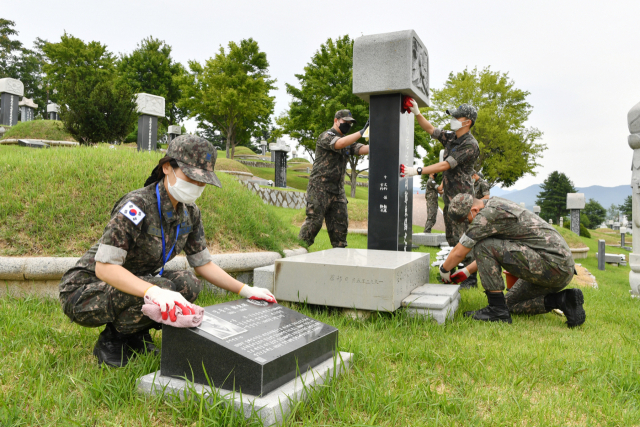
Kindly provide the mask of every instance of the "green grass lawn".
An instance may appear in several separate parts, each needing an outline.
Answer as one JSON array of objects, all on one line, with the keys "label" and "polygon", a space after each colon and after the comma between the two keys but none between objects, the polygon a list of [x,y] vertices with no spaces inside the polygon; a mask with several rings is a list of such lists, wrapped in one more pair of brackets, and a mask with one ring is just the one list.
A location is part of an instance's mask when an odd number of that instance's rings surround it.
[{"label": "green grass lawn", "polygon": [[[296,304],[290,307],[340,329],[339,350],[355,353],[352,370],[331,384],[319,387],[308,401],[297,406],[287,425],[378,426],[473,426],[640,425],[640,344],[637,333],[639,301],[629,298],[628,267],[609,267],[601,273],[594,255],[597,243],[594,239],[579,238],[592,249],[582,265],[595,275],[600,289],[584,288],[587,322],[581,327],[570,331],[564,324],[564,319],[551,313],[537,316],[514,316],[513,325],[478,323],[462,317],[464,311],[483,307],[487,300],[480,290],[462,290],[462,302],[454,321],[441,326],[431,322],[408,318],[403,312],[377,314],[366,320],[356,321],[342,315],[341,310]],[[1,298],[0,307],[0,426],[32,425],[223,426],[259,425],[255,418],[247,421],[221,404],[204,410],[197,399],[169,402],[136,394],[135,379],[159,368],[159,358],[143,355],[121,370],[98,369],[90,352],[100,330],[79,327],[68,322],[56,301],[36,298]],[[237,298],[206,293],[197,301],[204,306]],[[366,247],[366,236],[348,235],[349,247]],[[322,230],[312,250],[328,249],[327,232]],[[274,210],[282,220],[289,218],[290,210]],[[155,333],[155,342],[161,346],[161,332]],[[618,248],[607,248],[611,252],[626,253]],[[434,255],[437,248],[421,249]],[[438,273],[432,268],[431,282]]]},{"label": "green grass lawn", "polygon": [[[111,149],[102,144],[100,147],[56,148],[37,150],[14,146],[0,146],[0,218],[0,255],[57,256],[80,256],[99,239],[109,219],[112,207],[123,195],[142,186],[163,153],[139,153],[133,150]],[[224,252],[263,250],[280,250],[299,246],[297,235],[281,231],[285,226],[272,210],[256,195],[250,192],[229,175],[219,173],[223,188],[208,186],[197,202],[201,212],[210,250]],[[223,159],[230,163],[238,163],[231,160]]]},{"label": "green grass lawn", "polygon": [[71,135],[65,131],[61,121],[47,120],[32,120],[34,121],[21,122],[10,128],[4,135],[4,139],[40,139],[62,141],[75,141]]}]

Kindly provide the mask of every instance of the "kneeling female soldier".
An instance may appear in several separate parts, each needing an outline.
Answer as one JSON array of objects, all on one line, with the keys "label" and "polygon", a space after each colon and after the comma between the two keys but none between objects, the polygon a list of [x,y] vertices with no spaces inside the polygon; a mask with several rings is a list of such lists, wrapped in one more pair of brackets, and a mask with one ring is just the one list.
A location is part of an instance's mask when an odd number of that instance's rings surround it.
[{"label": "kneeling female soldier", "polygon": [[165,156],[154,170],[143,188],[128,193],[115,204],[103,235],[63,277],[59,286],[59,296],[64,312],[73,322],[86,327],[107,326],[100,335],[93,351],[99,362],[116,367],[124,366],[135,352],[157,352],[149,333],[150,328],[159,329],[160,325],[144,315],[141,310],[145,296],[161,307],[163,319],[169,318],[175,322],[175,306],[179,307],[184,314],[189,314],[189,308],[204,286],[191,271],[164,271],[164,265],[184,249],[190,267],[212,284],[245,297],[275,302],[274,296],[266,289],[247,286],[233,278],[213,263],[207,247],[199,209],[194,203],[204,190],[205,184],[222,186],[214,171],[217,152],[207,140],[193,135],[183,135],[172,141]]}]

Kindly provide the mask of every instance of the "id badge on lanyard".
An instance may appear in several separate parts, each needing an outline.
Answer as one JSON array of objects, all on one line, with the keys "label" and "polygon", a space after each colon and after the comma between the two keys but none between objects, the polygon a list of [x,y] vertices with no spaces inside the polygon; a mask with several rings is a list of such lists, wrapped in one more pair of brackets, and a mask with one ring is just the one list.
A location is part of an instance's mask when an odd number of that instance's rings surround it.
[{"label": "id badge on lanyard", "polygon": [[163,265],[159,273],[156,277],[161,277],[164,271],[165,264],[169,259],[177,243],[178,238],[180,230],[180,224],[178,224],[176,235],[176,239],[167,256],[166,254],[165,239],[162,223],[162,214],[160,198],[159,189],[159,183],[156,184],[157,205],[160,218],[161,233],[162,243],[162,257]]}]

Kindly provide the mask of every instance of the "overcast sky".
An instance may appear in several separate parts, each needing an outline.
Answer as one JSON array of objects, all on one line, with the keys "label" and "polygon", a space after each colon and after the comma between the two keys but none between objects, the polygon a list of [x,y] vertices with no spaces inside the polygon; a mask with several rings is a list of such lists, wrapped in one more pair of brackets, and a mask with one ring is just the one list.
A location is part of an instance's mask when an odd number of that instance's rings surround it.
[{"label": "overcast sky", "polygon": [[416,31],[429,51],[431,88],[440,88],[450,72],[476,67],[508,72],[517,87],[532,93],[528,99],[534,108],[528,124],[544,131],[543,141],[547,147],[536,177],[526,175],[511,188],[520,189],[542,181],[551,171],[558,170],[567,174],[577,186],[629,184],[632,151],[627,144],[628,131],[626,117],[628,110],[640,100],[640,51],[638,41],[640,26],[640,1],[460,1],[456,2],[378,1],[319,2],[307,1],[113,1],[105,2],[57,0],[53,2],[13,2],[2,11],[1,17],[15,21],[20,40],[29,47],[37,36],[53,42],[65,31],[86,41],[95,40],[106,44],[113,53],[131,52],[140,40],[150,35],[164,40],[173,47],[173,58],[185,64],[187,60],[205,61],[229,41],[253,37],[267,54],[272,77],[277,78],[276,115],[285,110],[290,100],[283,83],[297,83],[294,73],[300,73],[318,47],[329,38],[348,34],[352,37],[409,29]]}]

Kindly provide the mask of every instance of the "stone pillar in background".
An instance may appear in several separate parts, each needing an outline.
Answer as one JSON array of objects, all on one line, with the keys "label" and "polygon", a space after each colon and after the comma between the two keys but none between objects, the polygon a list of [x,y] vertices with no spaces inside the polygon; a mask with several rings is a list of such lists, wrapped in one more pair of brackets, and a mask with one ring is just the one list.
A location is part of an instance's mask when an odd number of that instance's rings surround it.
[{"label": "stone pillar in background", "polygon": [[38,106],[38,105],[33,102],[33,100],[25,97],[23,97],[22,101],[19,102],[20,114],[21,118],[21,122],[25,122],[34,120],[35,112]]},{"label": "stone pillar in background", "polygon": [[600,239],[602,240],[598,240],[598,253],[597,257],[598,261],[598,269],[604,271],[605,269],[605,240]]},{"label": "stone pillar in background", "polygon": [[51,103],[47,105],[47,115],[49,120],[60,120],[59,113],[59,105],[54,103]]},{"label": "stone pillar in background", "polygon": [[353,53],[353,93],[370,104],[369,119],[372,130],[370,134],[368,228],[368,249],[403,251],[412,251],[412,223],[413,177],[399,177],[399,164],[413,166],[414,136],[414,114],[401,112],[403,95],[411,96],[422,108],[430,105],[428,53],[424,44],[413,30],[358,37],[354,42]]},{"label": "stone pillar in background", "polygon": [[159,96],[143,93],[136,93],[137,111],[140,115],[138,122],[138,126],[137,147],[138,151],[153,151],[157,150],[157,133],[158,117],[165,117],[165,99]]},{"label": "stone pillar in background", "polygon": [[549,224],[553,225],[553,220],[551,219],[549,219]]},{"label": "stone pillar in background", "polygon": [[629,277],[632,296],[640,297],[640,291],[639,287],[640,283],[640,102],[631,108],[627,116],[630,135],[628,137],[628,144],[633,151],[631,184],[632,192],[632,213],[631,224],[633,228],[632,242],[633,250],[629,257],[629,262],[631,270]]},{"label": "stone pillar in background", "polygon": [[607,223],[606,222],[608,228],[613,229],[613,220],[608,220]]},{"label": "stone pillar in background", "polygon": [[277,140],[276,143],[269,144],[269,147],[275,159],[275,179],[274,179],[276,187],[285,188],[287,187],[287,178],[286,174],[287,170],[287,155],[291,150],[290,146],[286,144],[283,140]]},{"label": "stone pillar in background", "polygon": [[566,207],[570,212],[570,217],[571,221],[570,226],[571,231],[572,231],[578,235],[580,235],[580,210],[584,209],[585,205],[585,197],[583,193],[567,193],[567,202]]},{"label": "stone pillar in background", "polygon": [[18,118],[19,100],[24,94],[24,84],[19,80],[11,78],[0,79],[0,125],[13,126],[17,124]]},{"label": "stone pillar in background", "polygon": [[620,223],[618,222],[614,222],[613,225],[613,230],[614,230],[618,231],[620,228]]},{"label": "stone pillar in background", "polygon": [[262,140],[260,143],[261,149],[261,154],[262,156],[266,156],[267,146],[267,142],[266,140]]},{"label": "stone pillar in background", "polygon": [[181,135],[181,126],[177,125],[170,125],[167,132],[169,136],[169,143],[178,136]]},{"label": "stone pillar in background", "polygon": [[559,220],[559,227],[561,227],[561,229],[564,225],[564,218],[561,216]]},{"label": "stone pillar in background", "polygon": [[533,206],[533,210],[534,214],[538,215],[539,217],[540,215],[541,210],[540,206]]},{"label": "stone pillar in background", "polygon": [[626,229],[625,227],[621,227],[620,229],[621,241],[621,248],[623,248],[626,246],[625,241]]},{"label": "stone pillar in background", "polygon": [[524,209],[526,209],[526,205],[525,202],[520,202],[519,205]]}]

